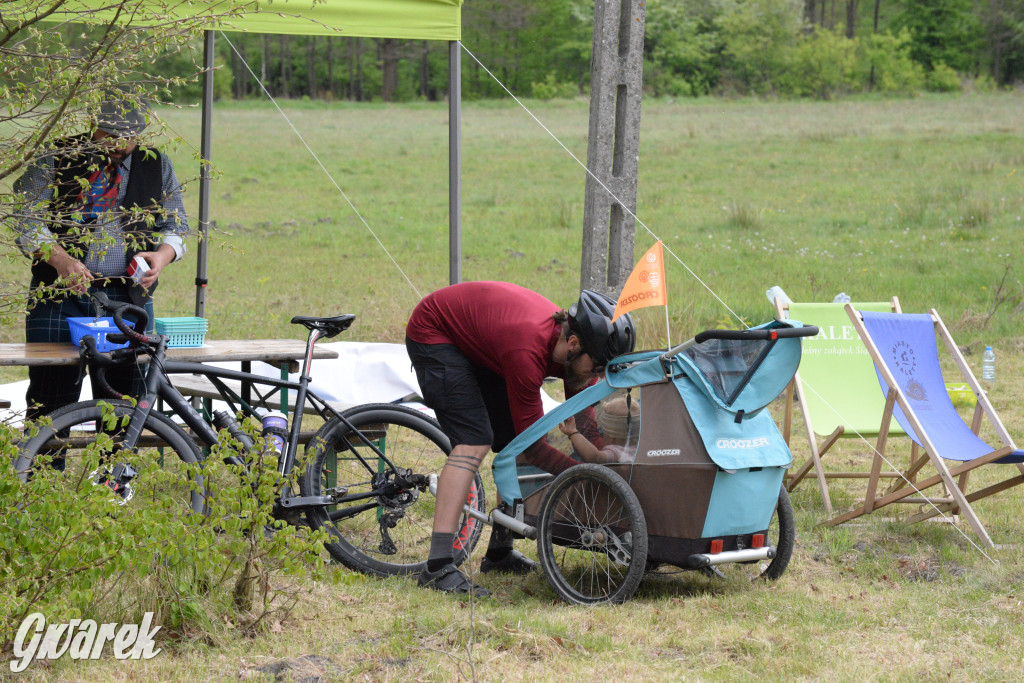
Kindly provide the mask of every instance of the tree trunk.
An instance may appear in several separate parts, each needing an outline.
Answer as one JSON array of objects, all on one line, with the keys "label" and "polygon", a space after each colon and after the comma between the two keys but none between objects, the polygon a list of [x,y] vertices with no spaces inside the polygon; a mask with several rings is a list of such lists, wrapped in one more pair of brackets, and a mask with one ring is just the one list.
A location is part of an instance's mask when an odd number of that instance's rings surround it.
[{"label": "tree trunk", "polygon": [[845,34],[848,39],[853,39],[855,36],[855,28],[858,0],[847,0],[846,7],[846,30]]},{"label": "tree trunk", "polygon": [[428,41],[424,40],[421,44],[422,48],[421,53],[420,71],[421,95],[425,100],[430,100],[429,75],[429,65],[428,61],[429,47]]},{"label": "tree trunk", "polygon": [[[873,23],[873,33],[878,34],[879,17],[879,13],[881,0],[875,0],[874,6]],[[869,75],[869,89],[874,90],[875,84],[875,68],[872,62]]]},{"label": "tree trunk", "polygon": [[261,37],[262,41],[262,50],[260,76],[260,82],[267,86],[267,76],[268,66],[270,59],[270,49],[269,36],[265,34]]},{"label": "tree trunk", "polygon": [[316,36],[309,36],[307,39],[306,62],[307,70],[307,92],[310,99],[317,99],[316,64],[315,65],[316,43]]},{"label": "tree trunk", "polygon": [[239,100],[243,98],[242,92],[243,88],[243,68],[238,52],[238,46],[231,51],[232,74],[233,78],[232,88],[234,99]]},{"label": "tree trunk", "polygon": [[355,57],[356,77],[353,92],[355,101],[363,101],[363,79],[361,63],[362,55],[362,43],[360,38],[355,38]]},{"label": "tree trunk", "polygon": [[392,102],[397,88],[398,76],[398,40],[387,38],[379,41],[379,58],[382,70],[382,99],[386,102]]},{"label": "tree trunk", "polygon": [[333,45],[332,37],[329,36],[325,38],[326,43],[325,50],[325,57],[327,64],[327,89],[328,95],[331,100],[335,99],[334,77],[333,70],[334,66],[333,64],[332,43]]},{"label": "tree trunk", "polygon": [[289,72],[290,56],[288,48],[289,38],[285,35],[281,35],[279,40],[281,61],[280,68],[281,82],[279,96],[285,98],[289,98]]},{"label": "tree trunk", "polygon": [[804,18],[811,27],[815,24],[816,18],[816,4],[815,0],[805,0],[804,11]]}]

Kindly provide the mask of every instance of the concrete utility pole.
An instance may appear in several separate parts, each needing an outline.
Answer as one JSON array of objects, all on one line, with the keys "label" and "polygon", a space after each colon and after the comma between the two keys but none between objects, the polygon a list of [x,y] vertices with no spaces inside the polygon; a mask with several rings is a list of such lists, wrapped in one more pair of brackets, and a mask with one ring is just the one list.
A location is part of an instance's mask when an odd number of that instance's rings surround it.
[{"label": "concrete utility pole", "polygon": [[642,84],[643,44],[646,8],[646,0],[595,0],[588,151],[588,167],[605,187],[588,174],[585,189],[584,224],[581,270],[581,287],[617,296],[632,268],[635,231],[635,221],[623,208],[635,213],[636,202]]}]

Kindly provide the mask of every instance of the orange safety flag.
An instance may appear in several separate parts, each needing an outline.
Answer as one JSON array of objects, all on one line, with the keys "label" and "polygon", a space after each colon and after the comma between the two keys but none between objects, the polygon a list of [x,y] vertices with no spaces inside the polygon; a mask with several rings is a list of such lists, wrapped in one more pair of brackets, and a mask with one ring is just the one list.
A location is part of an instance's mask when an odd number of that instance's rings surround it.
[{"label": "orange safety flag", "polygon": [[612,322],[621,315],[633,310],[644,307],[667,305],[666,276],[664,264],[662,243],[660,240],[647,251],[634,268],[626,282],[618,298]]}]

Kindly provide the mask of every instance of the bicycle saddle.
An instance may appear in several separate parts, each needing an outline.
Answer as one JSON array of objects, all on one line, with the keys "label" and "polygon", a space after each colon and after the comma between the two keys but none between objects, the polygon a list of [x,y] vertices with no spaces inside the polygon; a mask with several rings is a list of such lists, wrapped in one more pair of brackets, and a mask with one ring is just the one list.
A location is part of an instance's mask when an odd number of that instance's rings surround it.
[{"label": "bicycle saddle", "polygon": [[291,324],[300,324],[311,330],[317,330],[323,333],[325,338],[331,338],[350,327],[355,318],[355,314],[344,314],[339,316],[329,317],[296,316],[291,319]]}]

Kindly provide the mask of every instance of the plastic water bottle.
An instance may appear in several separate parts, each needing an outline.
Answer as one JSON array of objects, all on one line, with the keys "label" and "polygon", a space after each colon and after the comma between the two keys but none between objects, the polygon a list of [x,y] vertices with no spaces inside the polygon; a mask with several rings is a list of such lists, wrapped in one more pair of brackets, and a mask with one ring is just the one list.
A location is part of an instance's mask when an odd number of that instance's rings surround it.
[{"label": "plastic water bottle", "polygon": [[995,381],[995,355],[992,346],[986,346],[982,360],[982,378],[987,381]]},{"label": "plastic water bottle", "polygon": [[780,299],[785,306],[793,302],[791,300],[782,288],[776,285],[766,291],[766,295],[769,301],[774,304],[776,298]]},{"label": "plastic water bottle", "polygon": [[276,411],[272,411],[265,414],[262,418],[262,434],[267,437],[270,444],[278,454],[282,453],[285,445],[288,434],[287,425],[287,418],[283,413]]}]

